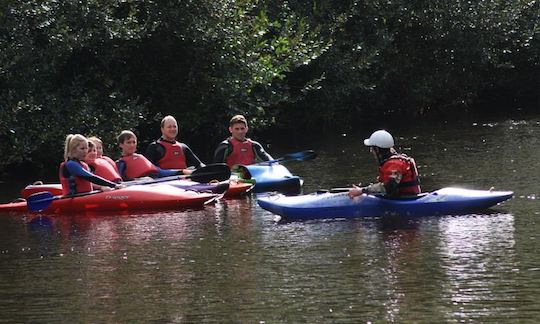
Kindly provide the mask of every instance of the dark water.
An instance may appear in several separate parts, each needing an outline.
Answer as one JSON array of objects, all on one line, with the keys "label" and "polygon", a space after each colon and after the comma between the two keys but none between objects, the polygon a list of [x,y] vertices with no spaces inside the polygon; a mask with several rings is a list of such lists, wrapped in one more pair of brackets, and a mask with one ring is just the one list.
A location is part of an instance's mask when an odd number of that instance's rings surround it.
[{"label": "dark water", "polygon": [[[540,229],[539,216],[540,122],[537,118],[485,124],[462,123],[458,126],[426,127],[413,131],[403,131],[396,140],[403,150],[416,158],[423,176],[423,189],[430,190],[450,185],[481,189],[494,188],[515,191],[514,199],[483,214],[403,219],[380,218],[276,223],[274,215],[257,207],[255,196],[222,202],[200,211],[104,216],[69,215],[54,217],[40,217],[33,215],[0,215],[0,322],[310,322],[492,322],[540,322],[540,308],[537,300],[540,296]],[[319,139],[300,149],[314,148],[320,155],[315,161],[287,164],[291,171],[304,177],[306,192],[371,180],[375,175],[376,165],[359,140],[372,131],[361,134]],[[11,184],[2,188],[5,200],[14,195],[19,185]]]}]

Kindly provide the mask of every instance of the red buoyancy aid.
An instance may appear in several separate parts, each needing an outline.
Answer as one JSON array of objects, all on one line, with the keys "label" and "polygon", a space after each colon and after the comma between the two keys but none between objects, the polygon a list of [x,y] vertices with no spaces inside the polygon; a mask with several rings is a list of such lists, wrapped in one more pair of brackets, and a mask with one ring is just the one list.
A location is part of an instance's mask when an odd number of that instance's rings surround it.
[{"label": "red buoyancy aid", "polygon": [[103,158],[96,158],[93,162],[89,162],[88,165],[94,168],[93,173],[101,177],[114,182],[123,181],[116,167],[110,164],[110,162]]},{"label": "red buoyancy aid", "polygon": [[[91,182],[80,177],[76,176],[64,177],[64,166],[65,162],[62,162],[59,169],[59,176],[60,182],[62,186],[62,195],[68,195],[72,194],[79,193],[89,192],[93,190],[92,184]],[[89,171],[89,168],[87,164],[81,161],[77,161],[85,170]]]},{"label": "red buoyancy aid", "polygon": [[161,140],[156,141],[165,148],[165,154],[158,162],[159,167],[163,169],[183,169],[187,168],[186,159],[180,142],[175,141],[174,143],[167,141]]},{"label": "red buoyancy aid", "polygon": [[125,177],[132,179],[146,176],[152,173],[157,173],[158,169],[145,157],[140,154],[136,153],[129,156],[123,156],[119,159],[125,162]]},{"label": "red buoyancy aid", "polygon": [[105,160],[111,164],[111,165],[116,171],[118,174],[118,169],[115,162],[109,157],[107,156],[102,155],[104,156],[99,157]]},{"label": "red buoyancy aid", "polygon": [[414,159],[402,154],[398,154],[392,156],[383,162],[379,169],[379,181],[386,184],[396,172],[402,175],[402,178],[398,186],[399,191],[399,195],[411,195],[418,194],[421,192],[416,165]]},{"label": "red buoyancy aid", "polygon": [[253,149],[252,141],[249,138],[242,142],[239,141],[234,138],[231,138],[228,140],[231,145],[232,149],[231,153],[227,156],[226,160],[227,166],[231,167],[237,164],[249,165],[255,163],[256,159]]}]

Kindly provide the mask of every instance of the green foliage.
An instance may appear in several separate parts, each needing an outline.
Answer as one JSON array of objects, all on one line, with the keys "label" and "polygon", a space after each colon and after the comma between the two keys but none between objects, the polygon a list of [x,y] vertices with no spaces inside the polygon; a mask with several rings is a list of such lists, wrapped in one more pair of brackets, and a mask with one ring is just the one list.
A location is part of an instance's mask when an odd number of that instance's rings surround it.
[{"label": "green foliage", "polygon": [[297,120],[303,115],[309,116],[308,123],[341,125],[348,129],[360,121],[371,121],[375,119],[400,119],[432,114],[440,115],[469,109],[484,99],[479,97],[488,89],[507,88],[519,80],[521,89],[536,93],[534,79],[538,85],[539,43],[539,1],[518,1],[510,2],[502,0],[435,2],[394,0],[390,1],[351,1],[345,15],[340,15],[340,26],[331,37],[334,44],[314,67],[326,79],[318,84],[319,90],[308,97],[303,108],[283,111],[282,120]]},{"label": "green foliage", "polygon": [[[190,132],[205,132],[215,134],[216,125],[225,130],[226,122],[233,114],[243,113],[249,116],[252,124],[261,125],[269,121],[269,109],[277,104],[294,100],[291,96],[288,88],[287,75],[299,66],[306,65],[320,56],[328,46],[327,41],[321,40],[317,32],[283,2],[277,1],[272,5],[259,1],[211,1],[181,2],[165,9],[154,2],[146,2],[149,15],[154,21],[160,21],[154,34],[145,40],[133,60],[141,64],[132,64],[135,79],[141,80],[138,92],[153,103],[151,109],[153,114],[164,113],[173,114],[180,118],[183,128]],[[167,17],[157,15],[166,11]]]},{"label": "green foliage", "polygon": [[0,124],[0,170],[11,164],[29,160],[41,163],[58,162],[62,155],[62,142],[68,133],[98,135],[113,149],[115,134],[126,128],[137,130],[142,142],[158,136],[157,120],[166,114],[174,114],[180,122],[183,139],[201,138],[210,144],[226,135],[226,121],[236,112],[247,115],[253,128],[275,126],[287,128],[336,125],[347,130],[360,121],[372,122],[376,120],[452,113],[476,107],[491,108],[480,104],[487,93],[499,93],[502,88],[511,96],[537,96],[539,61],[539,2],[494,0],[433,2],[396,0],[341,1],[213,0],[184,1],[170,0],[63,1],[51,0],[38,1],[6,0],[0,3]]},{"label": "green foliage", "polygon": [[142,31],[135,28],[131,18],[118,19],[114,17],[117,7],[101,5],[99,1],[42,1],[38,2],[12,1],[2,3],[0,43],[3,49],[0,53],[0,96],[3,107],[0,113],[0,151],[3,157],[0,167],[25,160],[44,162],[58,161],[62,160],[63,140],[68,133],[98,134],[109,143],[117,129],[137,125],[144,107],[133,94],[126,91],[127,83],[123,75],[121,64],[123,52],[119,49],[119,44],[136,41],[136,34]]}]

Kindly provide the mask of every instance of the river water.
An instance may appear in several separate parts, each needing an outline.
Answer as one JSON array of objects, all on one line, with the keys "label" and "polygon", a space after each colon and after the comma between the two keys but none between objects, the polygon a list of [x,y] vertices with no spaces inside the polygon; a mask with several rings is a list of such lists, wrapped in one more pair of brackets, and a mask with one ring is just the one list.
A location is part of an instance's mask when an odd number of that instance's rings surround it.
[{"label": "river water", "polygon": [[[414,218],[408,219],[382,218],[313,221],[282,223],[272,214],[257,207],[255,196],[223,201],[199,211],[169,212],[128,215],[69,215],[53,217],[10,214],[0,214],[0,322],[231,322],[254,323],[294,322],[324,323],[399,322],[540,322],[540,258],[539,185],[540,153],[540,118],[485,123],[463,122],[395,131],[398,146],[418,161],[424,191],[449,186],[484,189],[514,190],[514,199],[481,214]],[[305,178],[304,192],[371,181],[377,172],[375,162],[360,140],[369,135],[372,130],[357,134],[341,134],[332,138],[316,139],[306,146],[274,148],[274,155],[312,148],[320,154],[314,161],[288,163],[289,170]],[[2,187],[3,200],[14,197],[19,184]]]}]

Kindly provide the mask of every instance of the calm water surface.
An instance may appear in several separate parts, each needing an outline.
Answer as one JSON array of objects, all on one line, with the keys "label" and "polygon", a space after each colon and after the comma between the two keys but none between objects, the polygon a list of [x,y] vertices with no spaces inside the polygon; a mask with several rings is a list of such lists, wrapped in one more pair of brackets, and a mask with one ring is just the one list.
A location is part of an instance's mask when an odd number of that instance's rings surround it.
[{"label": "calm water surface", "polygon": [[[483,214],[402,219],[382,218],[312,221],[286,223],[276,222],[275,215],[258,208],[255,196],[221,202],[204,210],[130,215],[69,215],[53,217],[9,214],[0,214],[0,322],[267,322],[351,323],[370,322],[540,322],[540,298],[539,218],[540,120],[528,119],[486,123],[471,123],[401,132],[396,141],[403,151],[415,157],[419,165],[424,191],[447,186],[487,189],[515,190],[515,198]],[[373,130],[367,130],[362,134],[319,139],[302,147],[282,148],[275,155],[312,148],[319,152],[319,158],[309,162],[286,164],[292,172],[305,177],[304,192],[373,180],[377,168],[369,153],[359,142]],[[19,185],[3,184],[2,193],[4,200],[14,197]]]}]

